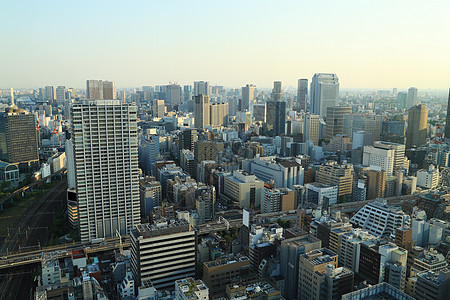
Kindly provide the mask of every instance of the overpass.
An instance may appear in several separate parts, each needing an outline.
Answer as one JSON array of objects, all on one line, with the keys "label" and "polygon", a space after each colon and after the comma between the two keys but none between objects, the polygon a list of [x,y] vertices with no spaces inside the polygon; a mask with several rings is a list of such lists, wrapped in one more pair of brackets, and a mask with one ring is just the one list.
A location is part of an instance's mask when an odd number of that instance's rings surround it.
[{"label": "overpass", "polygon": [[92,254],[105,251],[109,251],[122,248],[130,248],[129,236],[124,236],[121,244],[119,238],[110,238],[98,244],[85,243],[60,245],[51,247],[47,247],[37,250],[14,254],[0,259],[0,269],[4,269],[36,263],[40,263],[42,254],[44,252],[52,252],[56,253],[58,258],[65,258],[70,257],[73,250],[84,250],[88,254]]}]

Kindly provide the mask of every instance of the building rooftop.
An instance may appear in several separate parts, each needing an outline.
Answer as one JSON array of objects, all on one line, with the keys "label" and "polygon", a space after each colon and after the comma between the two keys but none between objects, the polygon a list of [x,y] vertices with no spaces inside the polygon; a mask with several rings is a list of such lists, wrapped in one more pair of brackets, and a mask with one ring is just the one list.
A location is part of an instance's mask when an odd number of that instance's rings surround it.
[{"label": "building rooftop", "polygon": [[186,220],[182,219],[180,220],[161,221],[151,224],[147,223],[145,224],[137,225],[132,231],[133,235],[137,237],[141,236],[145,238],[155,237],[158,236],[172,234],[194,230],[195,230]]},{"label": "building rooftop", "polygon": [[188,278],[177,280],[176,279],[175,284],[179,286],[181,290],[186,296],[190,297],[194,296],[195,292],[202,291],[204,291],[208,289],[206,285],[204,284],[202,280],[194,280],[194,279],[190,277]]},{"label": "building rooftop", "polygon": [[230,291],[242,289],[245,287],[245,291],[242,296],[231,298],[232,300],[245,299],[252,299],[258,295],[260,294],[264,294],[268,296],[273,294],[276,293],[280,293],[278,289],[275,288],[272,284],[267,281],[261,281],[259,282],[258,282],[246,285],[240,285],[236,284],[232,285],[227,285],[227,291],[229,290]]},{"label": "building rooftop", "polygon": [[421,273],[416,276],[421,277],[427,281],[437,285],[439,285],[443,283],[450,278],[450,271],[448,268],[444,268],[438,272],[428,271]]},{"label": "building rooftop", "polygon": [[42,252],[41,263],[43,268],[44,266],[50,268],[53,267],[59,267],[58,254],[57,252]]},{"label": "building rooftop", "polygon": [[335,261],[331,258],[338,255],[326,248],[321,248],[323,249],[316,249],[302,255],[305,258],[313,265],[317,265],[326,264],[333,261]]},{"label": "building rooftop", "polygon": [[378,284],[359,290],[343,295],[341,299],[344,300],[357,300],[361,299],[370,300],[392,300],[396,299],[409,300],[413,300],[414,298],[409,296],[398,289],[387,283],[383,282],[383,283]]},{"label": "building rooftop", "polygon": [[207,268],[210,268],[222,266],[235,263],[248,261],[249,263],[249,258],[246,256],[237,256],[231,255],[231,256],[224,258],[218,259],[213,261],[207,262],[205,264]]}]

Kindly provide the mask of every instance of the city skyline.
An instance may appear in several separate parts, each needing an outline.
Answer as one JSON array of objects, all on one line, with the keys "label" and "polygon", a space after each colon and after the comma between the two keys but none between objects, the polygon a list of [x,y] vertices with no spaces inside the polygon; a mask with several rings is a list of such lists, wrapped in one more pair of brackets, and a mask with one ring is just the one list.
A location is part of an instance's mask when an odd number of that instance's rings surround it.
[{"label": "city skyline", "polygon": [[[89,3],[89,10],[85,9],[88,2],[80,2],[76,5],[51,1],[43,3],[23,2],[3,5],[4,17],[0,22],[5,30],[3,36],[10,46],[0,48],[0,56],[9,58],[0,62],[0,67],[8,72],[0,75],[1,88],[31,88],[50,84],[83,87],[86,78],[103,78],[117,82],[119,88],[171,82],[183,83],[206,79],[212,84],[241,87],[250,82],[258,87],[269,88],[274,80],[281,80],[284,86],[295,86],[299,78],[309,78],[320,72],[338,74],[342,88],[406,88],[410,87],[440,89],[447,88],[450,75],[450,43],[443,32],[435,28],[449,28],[450,22],[445,14],[450,4],[444,1],[436,1],[433,6],[417,1],[363,3],[359,1],[298,3],[290,0],[276,3],[250,1],[238,4],[232,1],[222,5],[197,0],[189,6],[182,2],[160,3],[141,3],[135,6],[114,2],[107,6],[100,3]],[[200,35],[206,46],[197,46]],[[53,43],[42,37],[53,37]],[[20,22],[15,18],[20,15]]]}]

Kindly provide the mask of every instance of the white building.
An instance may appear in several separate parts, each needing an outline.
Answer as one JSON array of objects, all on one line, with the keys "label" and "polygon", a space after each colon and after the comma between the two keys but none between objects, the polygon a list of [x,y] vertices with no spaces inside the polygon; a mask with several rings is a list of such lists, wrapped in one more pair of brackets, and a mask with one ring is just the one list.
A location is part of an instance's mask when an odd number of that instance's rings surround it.
[{"label": "white building", "polygon": [[267,183],[274,182],[276,188],[280,188],[285,187],[292,188],[293,185],[303,185],[304,179],[304,170],[301,164],[301,159],[297,158],[292,158],[282,159],[271,156],[267,157],[262,157],[256,156],[250,163],[250,172],[255,175],[259,179]]},{"label": "white building", "polygon": [[130,270],[127,270],[127,271],[126,275],[124,279],[121,283],[117,285],[117,290],[121,298],[121,299],[129,297],[134,299],[135,293],[135,284],[134,280],[133,275]]},{"label": "white building", "polygon": [[338,189],[338,185],[327,185],[314,182],[305,185],[306,189],[306,198],[308,203],[313,203],[320,207],[324,206],[329,207],[327,206],[333,205],[337,203]]},{"label": "white building", "polygon": [[225,177],[224,182],[224,194],[228,197],[233,201],[238,203],[239,207],[243,208],[258,207],[260,206],[260,202],[262,190],[265,184],[255,176],[241,170],[233,170],[233,176],[229,176]]},{"label": "white building", "polygon": [[408,90],[407,97],[407,109],[411,107],[416,105],[417,103],[417,95],[418,89],[414,87],[410,87]]},{"label": "white building", "polygon": [[388,236],[395,233],[395,229],[400,227],[409,226],[410,222],[409,216],[403,212],[401,208],[390,206],[379,201],[374,201],[374,202],[367,204],[363,207],[350,219],[350,223],[355,225],[367,231],[371,234],[378,237],[381,236]]},{"label": "white building", "polygon": [[164,289],[172,289],[176,280],[195,276],[196,260],[196,230],[185,220],[172,220],[150,224],[144,224],[136,226],[130,233],[131,245],[131,269],[136,282],[139,286],[147,280],[151,280],[153,285],[157,290]]},{"label": "white building", "polygon": [[433,165],[430,165],[428,170],[422,169],[418,171],[417,172],[417,186],[419,186],[423,188],[432,189],[438,186],[440,177],[439,171],[440,170]]},{"label": "white building", "polygon": [[49,159],[49,162],[51,162],[52,168],[52,172],[54,173],[59,171],[67,166],[66,152],[63,152],[61,153],[56,154]]},{"label": "white building", "polygon": [[[385,281],[402,291],[404,290],[406,281],[407,263],[407,250],[403,249],[392,243],[388,243],[380,246],[378,251],[381,255],[380,266],[380,273],[379,282]],[[385,276],[387,272],[389,272],[389,276]]]},{"label": "white building", "polygon": [[339,245],[339,260],[342,265],[350,269],[356,273],[360,272],[359,271],[359,266],[361,243],[364,241],[374,240],[377,238],[366,231],[364,231],[359,228],[355,228],[350,232],[344,233],[341,237],[341,242]]},{"label": "white building", "polygon": [[405,151],[406,147],[404,144],[400,144],[383,141],[375,141],[373,146],[376,148],[389,150],[393,150],[394,154],[393,171],[398,171],[396,170],[404,169],[408,172],[409,166],[409,161],[405,155]]},{"label": "white building", "polygon": [[52,252],[43,252],[41,259],[41,273],[42,285],[45,286],[61,283],[61,269],[59,263],[57,254]]},{"label": "white building", "polygon": [[137,109],[135,105],[122,103],[118,100],[87,100],[74,103],[72,109],[72,136],[76,176],[77,198],[79,206],[79,222],[81,240],[85,242],[98,238],[114,236],[117,231],[124,234],[140,222],[139,178],[137,129]]},{"label": "white building", "polygon": [[182,279],[175,281],[175,300],[209,300],[209,290],[207,286],[200,280],[195,280],[191,277]]},{"label": "white building", "polygon": [[264,191],[261,195],[261,213],[267,213],[276,212],[280,211],[281,205],[281,194],[280,190],[276,189],[272,189],[264,188],[263,191]]},{"label": "white building", "polygon": [[392,176],[394,168],[394,163],[395,151],[388,149],[376,148],[372,146],[364,146],[363,151],[363,165],[372,166],[377,166],[381,168],[381,170],[386,171],[387,176]]}]

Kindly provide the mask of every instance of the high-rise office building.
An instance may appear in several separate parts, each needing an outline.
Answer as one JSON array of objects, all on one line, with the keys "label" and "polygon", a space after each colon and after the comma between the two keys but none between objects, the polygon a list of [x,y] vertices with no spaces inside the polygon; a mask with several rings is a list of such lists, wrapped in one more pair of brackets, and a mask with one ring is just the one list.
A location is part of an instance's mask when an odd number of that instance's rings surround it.
[{"label": "high-rise office building", "polygon": [[202,129],[206,126],[210,125],[210,117],[209,98],[210,97],[205,94],[201,94],[194,96],[194,120],[195,128]]},{"label": "high-rise office building", "polygon": [[174,289],[175,281],[177,280],[195,276],[196,262],[196,231],[186,220],[179,220],[163,221],[152,224],[144,224],[136,226],[130,233],[131,245],[131,269],[135,279],[139,287],[145,280],[150,280],[156,289]]},{"label": "high-rise office building", "polygon": [[103,99],[108,100],[112,99],[116,99],[116,91],[115,82],[113,81],[102,81],[103,89]]},{"label": "high-rise office building", "polygon": [[264,123],[266,120],[266,104],[264,103],[255,103],[253,106],[253,117],[255,120],[256,121],[260,121]]},{"label": "high-rise office building", "polygon": [[286,121],[286,102],[282,102],[282,98],[281,81],[275,81],[271,96],[273,98],[266,103],[267,110],[266,119],[266,123],[264,123],[263,130],[264,135],[273,136],[278,136],[285,133]]},{"label": "high-rise office building", "polygon": [[399,108],[408,108],[407,105],[407,93],[405,92],[399,92],[397,95],[397,104]]},{"label": "high-rise office building", "polygon": [[315,182],[305,184],[306,190],[306,202],[314,205],[321,208],[326,209],[331,205],[335,205],[337,203],[338,191],[338,185],[327,185]]},{"label": "high-rise office building", "polygon": [[214,125],[223,126],[228,124],[228,115],[229,107],[228,103],[211,103],[210,108],[210,120],[209,125]]},{"label": "high-rise office building", "polygon": [[161,206],[162,200],[162,191],[161,184],[157,181],[151,181],[145,180],[140,182],[140,193],[141,215],[144,216],[149,216],[152,210],[157,206]]},{"label": "high-rise office building", "polygon": [[280,81],[274,81],[274,88],[273,86],[271,97],[273,101],[282,101],[282,82]]},{"label": "high-rise office building", "polygon": [[66,90],[65,86],[58,86],[56,89],[56,101],[58,105],[64,105],[65,99],[66,101]]},{"label": "high-rise office building", "polygon": [[353,184],[353,166],[349,164],[343,164],[339,165],[336,161],[328,161],[323,166],[322,164],[316,172],[316,182],[323,184],[336,185],[338,186],[338,196],[351,196],[352,192]]},{"label": "high-rise office building", "polygon": [[315,146],[318,146],[319,140],[320,115],[308,114],[306,115],[305,116],[305,121],[304,140],[305,142],[309,140],[311,140]]},{"label": "high-rise office building", "polygon": [[137,109],[135,105],[121,103],[120,100],[99,100],[93,101],[88,100],[75,102],[72,107],[72,135],[76,176],[77,195],[79,206],[79,225],[81,241],[85,242],[93,239],[113,236],[118,232],[124,234],[140,222],[138,147],[137,120]]},{"label": "high-rise office building", "polygon": [[197,143],[198,137],[198,133],[196,129],[188,128],[179,133],[179,145],[180,151],[183,149],[187,149],[193,152],[194,150],[194,145],[196,141]]},{"label": "high-rise office building", "polygon": [[165,107],[164,100],[156,100],[156,99],[152,101],[152,113],[154,117],[161,118],[165,115]]},{"label": "high-rise office building", "polygon": [[391,142],[405,145],[406,131],[406,121],[399,121],[387,120],[382,122],[382,130],[381,135],[380,137],[382,141]]},{"label": "high-rise office building", "polygon": [[315,249],[321,248],[321,241],[311,235],[308,234],[292,238],[287,238],[281,241],[280,252],[280,273],[285,279],[285,287],[284,292],[282,289],[282,295],[287,299],[294,299],[297,295],[298,292],[299,266],[300,255],[307,253]]},{"label": "high-rise office building", "polygon": [[252,84],[248,84],[244,87],[242,87],[242,94],[241,111],[245,111],[246,110],[250,111],[252,101],[254,100],[255,96],[255,94],[256,86]]},{"label": "high-rise office building", "polygon": [[185,102],[192,100],[192,95],[193,97],[192,90],[192,86],[190,85],[185,85],[183,88],[183,97]]},{"label": "high-rise office building", "polygon": [[109,100],[116,99],[116,93],[115,82],[113,81],[91,80],[87,80],[86,83],[86,89],[87,99],[92,100]]},{"label": "high-rise office building", "polygon": [[143,137],[140,139],[139,144],[138,150],[139,154],[139,162],[142,170],[144,174],[151,175],[152,166],[156,163],[157,158],[159,154],[159,135],[154,135],[147,139]]},{"label": "high-rise office building", "polygon": [[428,110],[424,104],[422,104],[411,107],[408,112],[408,125],[406,135],[406,150],[414,146],[423,146],[426,142],[428,126]]},{"label": "high-rise office building", "polygon": [[171,104],[172,106],[176,105],[180,105],[182,101],[182,89],[180,85],[176,84],[170,84],[165,87],[166,96],[166,100],[165,98],[167,104]]},{"label": "high-rise office building", "polygon": [[348,135],[346,136],[352,137],[354,132],[362,131],[371,136],[370,145],[375,141],[381,140],[380,139],[383,117],[382,115],[368,114],[348,114],[343,116],[343,134]]},{"label": "high-rise office building", "polygon": [[103,99],[103,89],[101,83],[101,81],[97,80],[87,80],[86,83],[86,91],[87,99],[93,99],[93,100],[97,99],[98,100]]},{"label": "high-rise office building", "polygon": [[55,88],[52,86],[46,86],[45,89],[45,96],[44,100],[46,101],[53,102],[55,99]]},{"label": "high-rise office building", "polygon": [[322,288],[322,294],[324,299],[341,299],[343,295],[349,293],[353,291],[354,276],[354,272],[344,267],[340,267],[338,268],[332,265],[326,266],[326,270],[324,274],[325,279]]},{"label": "high-rise office building", "polygon": [[306,112],[307,105],[308,89],[308,79],[298,79],[297,98],[297,106],[299,110],[302,110]]},{"label": "high-rise office building", "polygon": [[417,104],[417,88],[413,87],[412,87],[408,89],[407,98],[407,107],[405,107],[409,109]]},{"label": "high-rise office building", "polygon": [[18,164],[24,164],[29,165],[39,162],[38,134],[36,128],[36,119],[35,115],[16,107],[7,107],[3,113],[0,113],[0,160],[11,163]]},{"label": "high-rise office building", "polygon": [[204,95],[209,96],[210,94],[210,87],[208,82],[206,81],[197,81],[195,82],[194,83],[194,96]]},{"label": "high-rise office building", "polygon": [[196,141],[198,142],[194,142],[194,157],[196,164],[200,164],[202,161],[211,160],[216,161],[217,157],[217,154],[219,151],[223,151],[223,143],[219,143],[214,141]]},{"label": "high-rise office building", "polygon": [[386,172],[388,176],[393,175],[394,168],[395,150],[391,149],[378,148],[371,146],[363,146],[363,164],[367,166],[375,166],[380,168],[381,170]]},{"label": "high-rise office building", "polygon": [[319,115],[322,117],[326,117],[327,109],[329,107],[337,106],[339,98],[339,82],[338,78],[336,74],[316,73],[313,78],[311,84],[310,92],[311,104],[311,113]]},{"label": "high-rise office building", "polygon": [[332,266],[337,267],[338,262],[338,258],[337,254],[326,248],[319,249],[316,249],[304,254],[300,255],[298,290],[298,299],[306,299],[311,300],[316,299],[320,299],[321,291],[325,279],[324,275],[328,266]]},{"label": "high-rise office building", "polygon": [[349,106],[332,106],[327,107],[326,118],[326,132],[325,139],[330,140],[335,136],[343,133],[343,116],[352,114],[352,108]]},{"label": "high-rise office building", "polygon": [[448,103],[447,112],[446,123],[445,130],[445,139],[449,140],[450,138],[450,88],[449,91]]},{"label": "high-rise office building", "polygon": [[264,182],[258,180],[256,176],[241,170],[236,170],[233,172],[233,176],[229,176],[225,177],[224,184],[224,192],[225,196],[235,203],[241,208],[254,208],[259,207],[260,203],[261,195],[263,192]]},{"label": "high-rise office building", "polygon": [[39,93],[38,97],[40,101],[45,101],[45,88],[39,88]]},{"label": "high-rise office building", "polygon": [[377,199],[378,198],[382,198],[385,196],[386,178],[386,171],[376,170],[369,170],[367,174],[367,200]]},{"label": "high-rise office building", "polygon": [[263,188],[264,197],[263,195],[261,198],[261,213],[270,213],[277,212],[281,210],[281,193],[279,189],[275,189]]}]

